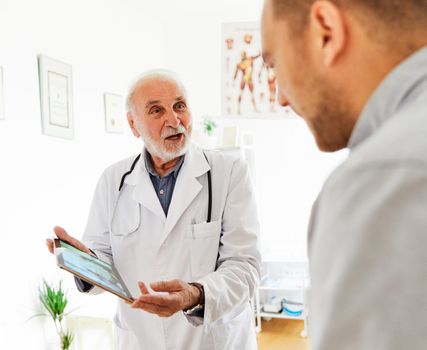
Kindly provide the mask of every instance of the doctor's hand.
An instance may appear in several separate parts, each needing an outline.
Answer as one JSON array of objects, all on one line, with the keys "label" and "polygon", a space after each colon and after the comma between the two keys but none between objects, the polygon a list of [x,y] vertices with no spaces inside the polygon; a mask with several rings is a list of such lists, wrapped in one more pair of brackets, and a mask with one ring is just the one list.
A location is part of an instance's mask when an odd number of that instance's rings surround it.
[{"label": "doctor's hand", "polygon": [[170,281],[163,281],[152,283],[149,285],[155,292],[165,292],[160,294],[150,294],[147,288],[143,282],[138,283],[142,295],[136,299],[131,305],[132,308],[139,308],[147,312],[155,314],[161,317],[168,317],[180,311],[188,309],[198,304],[201,298],[201,294],[199,289],[183,281],[175,279]]},{"label": "doctor's hand", "polygon": [[[55,235],[61,240],[66,242],[78,249],[91,255],[94,255],[85,245],[78,240],[69,235],[64,228],[57,226],[53,228]],[[53,239],[46,239],[46,244],[48,248],[48,249],[52,254],[54,251],[54,243]]]}]

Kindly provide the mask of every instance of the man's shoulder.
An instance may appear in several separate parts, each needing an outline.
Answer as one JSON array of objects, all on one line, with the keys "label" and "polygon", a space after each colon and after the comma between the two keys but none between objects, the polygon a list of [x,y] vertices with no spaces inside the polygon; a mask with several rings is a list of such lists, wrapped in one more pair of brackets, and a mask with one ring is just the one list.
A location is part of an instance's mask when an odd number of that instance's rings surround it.
[{"label": "man's shoulder", "polygon": [[349,160],[353,165],[365,165],[368,163],[397,163],[401,166],[406,164],[410,165],[415,161],[421,163],[427,163],[427,136],[427,114],[427,97],[422,104],[419,100],[417,103],[408,104],[395,113],[372,135],[352,151]]},{"label": "man's shoulder", "polygon": [[370,137],[349,153],[348,159],[332,173],[325,186],[341,182],[355,183],[360,182],[361,176],[366,175],[364,180],[368,180],[370,174],[372,177],[372,181],[384,183],[386,179],[377,178],[377,175],[387,173],[387,178],[391,178],[392,173],[410,173],[418,169],[425,170],[427,176],[427,134],[427,119],[420,109],[410,107],[401,110],[394,115]]}]

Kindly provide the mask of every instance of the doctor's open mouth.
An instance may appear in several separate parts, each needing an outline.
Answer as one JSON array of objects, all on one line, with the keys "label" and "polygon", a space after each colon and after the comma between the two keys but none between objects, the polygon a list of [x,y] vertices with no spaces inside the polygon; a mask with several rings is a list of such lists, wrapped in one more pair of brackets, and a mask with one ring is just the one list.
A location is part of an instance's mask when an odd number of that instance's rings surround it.
[{"label": "doctor's open mouth", "polygon": [[171,141],[175,141],[174,142],[183,140],[185,136],[184,133],[180,133],[176,134],[166,137],[165,140]]}]

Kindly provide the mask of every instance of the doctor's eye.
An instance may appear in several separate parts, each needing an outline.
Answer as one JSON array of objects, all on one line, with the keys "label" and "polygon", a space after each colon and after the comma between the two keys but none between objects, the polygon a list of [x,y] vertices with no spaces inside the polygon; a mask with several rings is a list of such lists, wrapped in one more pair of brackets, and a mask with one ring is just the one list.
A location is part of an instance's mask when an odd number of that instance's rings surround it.
[{"label": "doctor's eye", "polygon": [[187,109],[187,107],[185,103],[186,102],[180,101],[178,102],[174,105],[174,109],[181,112],[185,112]]},{"label": "doctor's eye", "polygon": [[156,116],[157,115],[161,113],[163,109],[161,107],[157,106],[152,106],[154,107],[151,107],[148,113],[150,115]]}]

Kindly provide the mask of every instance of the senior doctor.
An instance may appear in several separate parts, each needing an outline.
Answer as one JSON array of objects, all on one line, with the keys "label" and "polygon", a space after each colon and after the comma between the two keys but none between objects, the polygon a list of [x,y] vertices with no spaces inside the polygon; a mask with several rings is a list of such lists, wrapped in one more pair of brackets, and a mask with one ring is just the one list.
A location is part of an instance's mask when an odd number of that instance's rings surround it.
[{"label": "senior doctor", "polygon": [[[219,152],[202,150],[190,144],[192,120],[184,87],[172,73],[161,71],[147,72],[133,85],[128,96],[128,121],[134,135],[142,138],[145,146],[140,155],[125,159],[107,168],[102,175],[97,185],[86,229],[81,242],[70,236],[63,228],[55,227],[56,235],[74,246],[116,266],[136,301],[130,305],[119,299],[115,318],[116,340],[119,349],[177,350],[206,349],[257,349],[252,313],[249,302],[258,283],[260,271],[260,256],[257,246],[259,225],[247,166],[244,162]],[[103,290],[77,279],[78,289],[95,295]],[[49,250],[53,249],[53,240],[47,240]]]}]

